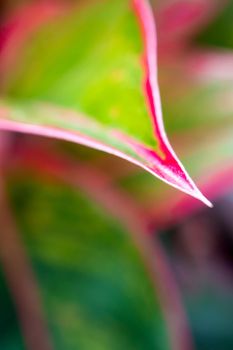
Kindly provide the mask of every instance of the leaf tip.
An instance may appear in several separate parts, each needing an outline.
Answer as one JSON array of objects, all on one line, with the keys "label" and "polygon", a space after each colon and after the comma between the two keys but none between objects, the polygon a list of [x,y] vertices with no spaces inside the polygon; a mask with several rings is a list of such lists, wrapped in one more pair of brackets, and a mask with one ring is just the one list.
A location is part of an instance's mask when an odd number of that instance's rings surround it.
[{"label": "leaf tip", "polygon": [[212,208],[214,207],[213,203],[208,200],[197,188],[196,190],[195,197],[207,206],[207,207]]}]

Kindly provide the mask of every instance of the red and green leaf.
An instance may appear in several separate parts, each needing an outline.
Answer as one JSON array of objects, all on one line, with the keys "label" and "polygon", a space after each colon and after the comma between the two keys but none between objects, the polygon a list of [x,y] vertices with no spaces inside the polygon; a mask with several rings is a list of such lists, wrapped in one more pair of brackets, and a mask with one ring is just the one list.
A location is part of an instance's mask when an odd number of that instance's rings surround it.
[{"label": "red and green leaf", "polygon": [[[2,85],[2,97],[0,115],[0,125],[1,129],[44,135],[80,143],[113,154],[137,164],[162,180],[210,205],[197,188],[187,174],[172,149],[165,133],[162,117],[160,97],[157,79],[156,36],[154,21],[149,3],[145,0],[123,1],[96,1],[85,4],[80,4],[58,16],[32,33],[23,44]],[[140,59],[143,53],[143,65]],[[7,48],[3,55],[7,56]]]}]

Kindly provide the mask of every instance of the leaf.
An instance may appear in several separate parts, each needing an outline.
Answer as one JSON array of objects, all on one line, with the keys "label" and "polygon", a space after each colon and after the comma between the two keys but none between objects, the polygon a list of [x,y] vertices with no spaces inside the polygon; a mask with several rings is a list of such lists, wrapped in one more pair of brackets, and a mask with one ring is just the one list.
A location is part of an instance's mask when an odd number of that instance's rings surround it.
[{"label": "leaf", "polygon": [[47,181],[45,177],[36,176],[37,171],[27,171],[16,170],[8,179],[11,200],[23,241],[30,258],[38,281],[45,314],[51,334],[52,342],[55,349],[80,349],[84,350],[111,349],[170,349],[168,330],[158,293],[154,293],[152,283],[141,259],[126,231],[119,222],[109,216],[100,205],[91,201],[78,191],[54,181]]},{"label": "leaf", "polygon": [[[148,1],[133,0],[133,4],[142,30],[142,36],[136,18],[129,1],[113,0],[82,4],[33,33],[30,40],[26,40],[2,87],[5,96],[2,100],[0,112],[0,125],[2,129],[43,135],[80,143],[113,154],[130,161],[175,187],[201,200],[207,205],[211,205],[195,186],[178,160],[167,139],[163,124],[160,98],[157,80],[156,37],[152,13]],[[144,63],[142,68],[140,60],[144,45]]]}]

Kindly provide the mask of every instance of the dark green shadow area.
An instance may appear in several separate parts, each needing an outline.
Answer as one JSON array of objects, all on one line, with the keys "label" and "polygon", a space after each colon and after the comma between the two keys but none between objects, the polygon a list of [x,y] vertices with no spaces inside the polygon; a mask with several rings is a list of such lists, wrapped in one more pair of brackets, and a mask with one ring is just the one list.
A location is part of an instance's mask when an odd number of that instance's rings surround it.
[{"label": "dark green shadow area", "polygon": [[23,343],[18,322],[17,317],[12,299],[7,288],[5,279],[3,275],[2,269],[0,269],[0,349],[5,350],[20,350],[25,349]]},{"label": "dark green shadow area", "polygon": [[211,46],[223,48],[232,49],[233,47],[233,24],[232,26],[233,20],[233,0],[226,1],[225,7],[211,23],[207,25],[205,29],[197,36],[196,41],[199,45],[205,46]]}]

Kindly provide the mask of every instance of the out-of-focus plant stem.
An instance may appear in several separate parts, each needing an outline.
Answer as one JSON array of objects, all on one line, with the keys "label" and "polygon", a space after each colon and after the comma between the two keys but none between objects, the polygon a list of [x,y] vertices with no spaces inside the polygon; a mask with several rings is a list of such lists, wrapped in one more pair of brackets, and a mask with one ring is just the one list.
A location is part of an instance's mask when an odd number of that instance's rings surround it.
[{"label": "out-of-focus plant stem", "polygon": [[52,346],[42,310],[41,304],[36,281],[32,270],[18,232],[8,201],[4,181],[4,164],[9,154],[9,147],[14,134],[0,133],[0,216],[0,263],[11,295],[16,308],[16,312],[18,317],[24,340],[26,349],[31,350],[51,350]]}]

